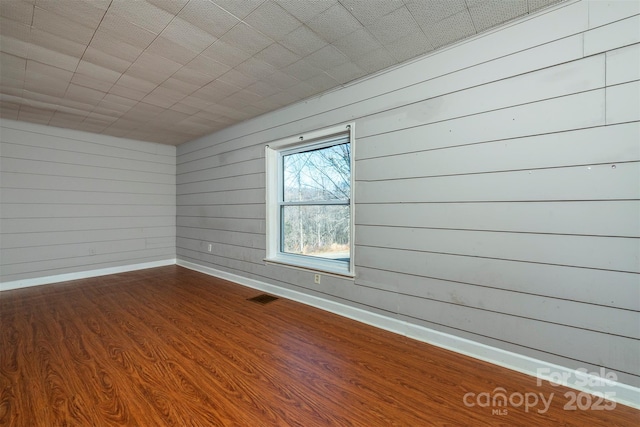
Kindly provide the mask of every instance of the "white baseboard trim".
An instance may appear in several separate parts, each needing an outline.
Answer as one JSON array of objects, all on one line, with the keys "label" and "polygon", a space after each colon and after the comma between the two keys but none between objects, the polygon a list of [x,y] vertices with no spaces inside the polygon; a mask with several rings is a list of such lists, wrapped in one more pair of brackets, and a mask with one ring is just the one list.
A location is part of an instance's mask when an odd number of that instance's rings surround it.
[{"label": "white baseboard trim", "polygon": [[[554,385],[559,384],[583,392],[598,396],[605,396],[609,400],[640,410],[640,388],[618,382],[602,369],[601,372],[590,372],[568,368],[483,344],[474,341],[437,331],[424,327],[311,295],[262,282],[187,261],[177,259],[176,264],[183,267],[299,302],[414,339],[538,378],[538,386],[548,382]],[[487,390],[490,394],[493,390]]]},{"label": "white baseboard trim", "polygon": [[94,277],[132,271],[176,264],[176,258],[162,260],[114,267],[63,274],[27,279],[0,283],[0,292],[3,291],[56,283]]}]

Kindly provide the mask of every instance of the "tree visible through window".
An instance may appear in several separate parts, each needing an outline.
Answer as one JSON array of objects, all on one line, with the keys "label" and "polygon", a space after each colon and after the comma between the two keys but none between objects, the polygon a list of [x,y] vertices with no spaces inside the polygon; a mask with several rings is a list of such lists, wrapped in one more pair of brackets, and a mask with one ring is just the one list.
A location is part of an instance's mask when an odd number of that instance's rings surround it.
[{"label": "tree visible through window", "polygon": [[353,183],[354,123],[314,131],[273,142],[265,146],[266,172],[266,261],[306,269],[354,277],[353,232]]},{"label": "tree visible through window", "polygon": [[342,143],[332,146],[282,154],[281,242],[281,252],[299,254],[344,261],[350,261],[350,222],[351,176],[351,152],[349,143]]}]

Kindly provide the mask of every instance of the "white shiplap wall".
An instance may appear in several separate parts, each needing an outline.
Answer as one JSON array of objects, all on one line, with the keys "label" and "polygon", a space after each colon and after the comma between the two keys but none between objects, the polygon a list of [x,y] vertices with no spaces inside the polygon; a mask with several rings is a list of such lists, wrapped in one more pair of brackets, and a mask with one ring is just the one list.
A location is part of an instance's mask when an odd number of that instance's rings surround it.
[{"label": "white shiplap wall", "polygon": [[41,283],[75,273],[175,259],[175,147],[112,137],[3,119],[0,123],[0,279],[4,288],[21,287],[35,279]]},{"label": "white shiplap wall", "polygon": [[[178,147],[177,170],[177,256],[181,260],[342,303],[566,367],[613,370],[622,383],[640,386],[640,1],[578,1],[565,4],[342,89],[263,116]],[[356,281],[324,276],[321,285],[314,285],[312,273],[265,264],[264,145],[269,141],[349,121],[356,121]]]}]

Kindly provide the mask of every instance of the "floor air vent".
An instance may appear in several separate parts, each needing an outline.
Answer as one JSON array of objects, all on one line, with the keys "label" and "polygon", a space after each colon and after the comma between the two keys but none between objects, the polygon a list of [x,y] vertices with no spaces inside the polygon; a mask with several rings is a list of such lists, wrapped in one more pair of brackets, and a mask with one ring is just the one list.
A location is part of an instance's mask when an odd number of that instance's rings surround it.
[{"label": "floor air vent", "polygon": [[274,301],[278,299],[278,297],[273,296],[266,294],[260,294],[260,295],[250,298],[246,299],[249,301],[257,303],[264,305]]}]

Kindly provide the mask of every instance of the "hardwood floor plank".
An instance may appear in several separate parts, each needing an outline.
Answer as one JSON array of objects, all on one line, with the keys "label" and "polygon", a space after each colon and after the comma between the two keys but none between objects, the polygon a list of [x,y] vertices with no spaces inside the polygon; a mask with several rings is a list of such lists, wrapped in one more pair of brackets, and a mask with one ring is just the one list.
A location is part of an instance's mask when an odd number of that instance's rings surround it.
[{"label": "hardwood floor plank", "polygon": [[[246,300],[260,292],[176,266],[171,266],[0,293],[0,426],[362,426],[503,425],[631,426],[640,423],[640,411],[620,405],[608,411],[579,410],[566,412],[564,393],[571,390],[548,385],[536,386],[536,379],[282,298],[263,306]],[[540,403],[532,408],[505,406],[503,416],[491,411],[496,407],[464,406],[465,393],[491,393],[497,390],[507,393],[532,393],[552,400],[547,411]]]}]

